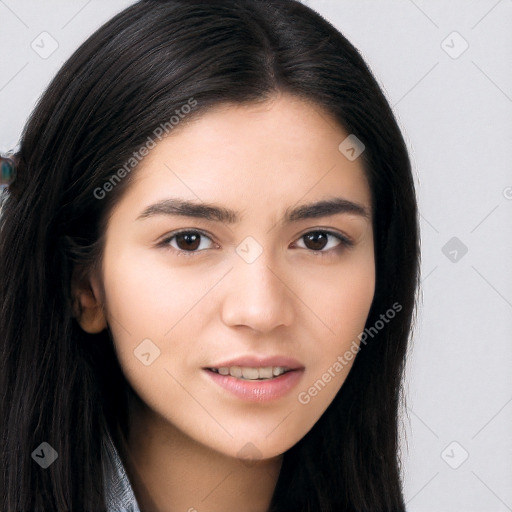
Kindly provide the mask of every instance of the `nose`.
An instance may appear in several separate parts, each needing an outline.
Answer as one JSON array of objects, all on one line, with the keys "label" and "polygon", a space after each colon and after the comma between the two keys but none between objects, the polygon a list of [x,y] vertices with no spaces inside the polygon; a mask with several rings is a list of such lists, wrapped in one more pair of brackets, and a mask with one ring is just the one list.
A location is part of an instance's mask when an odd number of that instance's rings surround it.
[{"label": "nose", "polygon": [[267,256],[265,250],[254,262],[248,263],[240,258],[236,259],[234,266],[224,284],[224,298],[222,306],[222,320],[228,326],[246,326],[261,333],[267,333],[280,326],[290,326],[294,318],[294,303],[297,299],[295,293],[288,283],[286,277]]}]

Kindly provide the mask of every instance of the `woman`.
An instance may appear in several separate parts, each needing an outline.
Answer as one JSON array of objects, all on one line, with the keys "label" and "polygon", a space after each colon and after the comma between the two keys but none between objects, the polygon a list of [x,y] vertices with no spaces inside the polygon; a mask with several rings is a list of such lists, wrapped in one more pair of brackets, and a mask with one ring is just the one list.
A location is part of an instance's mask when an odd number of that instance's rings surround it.
[{"label": "woman", "polygon": [[284,0],[143,0],[121,12],[92,35],[63,66],[41,99],[27,125],[15,156],[16,172],[3,201],[0,237],[2,476],[0,480],[1,510],[282,511],[404,511],[398,451],[398,417],[403,369],[418,285],[419,251],[416,199],[407,151],[389,105],[357,50],[329,23],[299,1]]}]

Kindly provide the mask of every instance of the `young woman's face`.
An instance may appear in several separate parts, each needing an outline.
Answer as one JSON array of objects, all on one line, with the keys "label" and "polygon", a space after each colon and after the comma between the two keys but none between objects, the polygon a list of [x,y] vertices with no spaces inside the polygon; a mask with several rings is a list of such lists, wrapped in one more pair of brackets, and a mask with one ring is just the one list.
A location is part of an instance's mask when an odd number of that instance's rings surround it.
[{"label": "young woman's face", "polygon": [[[360,159],[348,159],[338,148],[347,135],[323,110],[285,94],[263,105],[219,107],[160,141],[134,172],[134,181],[115,208],[108,224],[101,274],[92,287],[101,296],[123,373],[147,408],[147,421],[163,424],[220,453],[241,458],[269,458],[281,454],[298,442],[320,418],[342,385],[353,362],[345,353],[355,354],[374,295],[375,271],[370,192]],[[338,208],[321,207],[321,201],[338,201]],[[280,377],[283,367],[291,369]],[[184,200],[192,206],[178,206]]]}]

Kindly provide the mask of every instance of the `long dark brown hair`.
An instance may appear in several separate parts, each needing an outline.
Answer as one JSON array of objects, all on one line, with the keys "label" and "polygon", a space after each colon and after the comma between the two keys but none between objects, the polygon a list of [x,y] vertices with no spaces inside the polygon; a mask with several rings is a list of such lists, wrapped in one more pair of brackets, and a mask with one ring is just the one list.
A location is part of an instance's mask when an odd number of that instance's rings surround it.
[{"label": "long dark brown hair", "polygon": [[[376,268],[376,291],[366,325],[371,328],[397,302],[402,310],[365,343],[339,393],[309,433],[284,454],[283,464],[271,506],[272,512],[404,511],[399,454],[399,417],[404,363],[414,317],[419,279],[419,232],[414,185],[408,153],[390,106],[360,54],[332,25],[314,11],[295,0],[142,0],[127,8],[101,27],[69,58],[45,92],[28,121],[16,154],[17,176],[4,195],[0,225],[0,504],[1,512],[26,511],[105,511],[102,474],[102,440],[108,431],[118,443],[125,431],[129,386],[119,367],[109,330],[95,336],[84,333],[73,318],[70,284],[74,268],[88,268],[101,258],[106,223],[111,210],[131,182],[131,173],[100,200],[97,192],[161,125],[192,98],[198,103],[180,125],[222,103],[245,104],[264,101],[283,91],[324,107],[346,132],[357,136],[366,146],[361,158],[371,188]],[[31,453],[44,441],[57,451],[58,459],[46,470],[34,462]]]}]

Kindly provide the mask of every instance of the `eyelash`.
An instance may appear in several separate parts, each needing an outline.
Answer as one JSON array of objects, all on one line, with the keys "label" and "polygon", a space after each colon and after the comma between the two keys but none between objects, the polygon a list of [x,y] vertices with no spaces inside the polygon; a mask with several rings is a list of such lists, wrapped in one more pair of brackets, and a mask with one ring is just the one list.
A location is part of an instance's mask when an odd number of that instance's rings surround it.
[{"label": "eyelash", "polygon": [[[302,239],[309,234],[318,233],[329,235],[340,241],[340,244],[333,248],[326,250],[318,250],[316,251],[306,248],[309,252],[319,254],[323,257],[333,256],[337,249],[341,247],[349,248],[353,246],[353,243],[350,239],[339,233],[324,229],[316,229],[304,233],[298,240]],[[212,237],[199,230],[181,230],[172,233],[159,243],[158,246],[163,247],[170,250],[178,255],[187,257],[194,256],[204,251],[204,249],[191,251],[186,251],[170,246],[170,242],[177,236],[185,234],[195,234],[209,239],[213,242]]]}]

